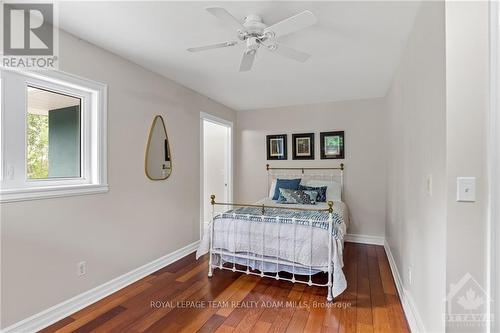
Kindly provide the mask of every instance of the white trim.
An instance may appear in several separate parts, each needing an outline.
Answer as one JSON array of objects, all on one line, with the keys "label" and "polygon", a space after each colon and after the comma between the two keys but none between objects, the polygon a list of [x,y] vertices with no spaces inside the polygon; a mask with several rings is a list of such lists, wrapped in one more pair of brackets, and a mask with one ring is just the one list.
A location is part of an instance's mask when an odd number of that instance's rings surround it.
[{"label": "white trim", "polygon": [[345,242],[357,243],[373,245],[384,245],[385,239],[384,237],[380,236],[365,235],[359,234],[346,234],[344,238]]},{"label": "white trim", "polygon": [[396,286],[405,315],[411,332],[415,333],[418,332],[427,332],[424,325],[415,303],[410,293],[404,288],[403,283],[396,264],[388,243],[384,240],[384,247],[389,263]]},{"label": "white trim", "polygon": [[204,197],[204,131],[203,118],[200,116],[199,124],[200,128],[199,127],[200,139],[199,137],[200,143],[200,187],[200,205],[199,210],[200,210],[199,214],[200,220],[200,239],[202,239],[204,235],[204,224],[207,223],[203,220],[205,219],[204,214],[204,200],[206,200]]},{"label": "white trim", "polygon": [[0,195],[0,202],[5,203],[22,201],[64,197],[94,194],[104,193],[108,192],[109,188],[107,184],[98,185],[90,184],[80,184],[82,185],[62,186],[53,186],[41,188],[27,188],[7,190],[3,190]]},{"label": "white trim", "polygon": [[233,122],[230,121],[213,115],[208,113],[202,112],[200,112],[200,119],[202,119],[216,123],[221,125],[233,127]]},{"label": "white trim", "polygon": [[4,329],[3,333],[24,332],[33,332],[38,331],[82,309],[127,286],[176,261],[195,251],[198,248],[199,240],[140,267],[122,275],[97,287],[83,293],[23,320],[16,323]]}]

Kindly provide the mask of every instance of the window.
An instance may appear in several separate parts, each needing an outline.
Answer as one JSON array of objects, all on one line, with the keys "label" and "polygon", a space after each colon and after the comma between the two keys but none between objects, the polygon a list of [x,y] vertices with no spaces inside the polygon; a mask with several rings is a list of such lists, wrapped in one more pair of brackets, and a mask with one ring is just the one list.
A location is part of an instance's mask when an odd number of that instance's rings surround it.
[{"label": "window", "polygon": [[68,178],[80,178],[81,174],[81,136],[80,127],[81,123],[80,114],[81,98],[70,96],[34,87],[27,86],[26,142],[26,155],[27,179]]},{"label": "window", "polygon": [[2,108],[1,120],[2,164],[2,178],[0,194],[0,201],[4,202],[84,194],[98,193],[107,191],[106,174],[106,86],[102,84],[58,72],[48,72],[32,73],[1,70]]}]

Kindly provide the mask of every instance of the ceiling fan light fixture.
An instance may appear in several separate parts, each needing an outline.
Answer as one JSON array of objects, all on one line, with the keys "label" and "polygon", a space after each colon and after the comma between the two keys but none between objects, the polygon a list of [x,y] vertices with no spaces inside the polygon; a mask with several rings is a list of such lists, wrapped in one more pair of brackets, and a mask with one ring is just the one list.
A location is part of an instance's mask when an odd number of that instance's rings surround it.
[{"label": "ceiling fan light fixture", "polygon": [[[248,15],[242,20],[236,18],[223,8],[219,7],[210,7],[205,9],[219,19],[236,30],[238,40],[245,43],[245,48],[240,66],[240,72],[251,70],[258,48],[262,45],[268,50],[280,56],[300,62],[304,62],[308,59],[310,55],[286,46],[281,47],[277,41],[277,38],[306,28],[311,25],[315,24],[317,20],[313,13],[307,10],[269,26],[264,23],[261,16],[254,14]],[[190,48],[187,51],[194,52],[203,51],[218,48],[230,47],[238,44],[238,41],[230,41],[229,42],[214,44],[200,47]]]}]

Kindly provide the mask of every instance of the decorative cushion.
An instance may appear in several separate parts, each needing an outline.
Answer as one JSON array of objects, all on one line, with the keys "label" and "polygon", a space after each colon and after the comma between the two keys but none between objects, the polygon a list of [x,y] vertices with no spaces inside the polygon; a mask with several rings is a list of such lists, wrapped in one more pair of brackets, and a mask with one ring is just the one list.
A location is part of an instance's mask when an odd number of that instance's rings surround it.
[{"label": "decorative cushion", "polygon": [[274,195],[272,199],[273,200],[278,200],[280,193],[280,189],[287,189],[298,190],[299,188],[300,183],[301,179],[297,179],[277,179],[275,189]]},{"label": "decorative cushion", "polygon": [[308,191],[314,191],[318,193],[316,200],[316,202],[326,202],[327,186],[313,187],[315,186],[308,186],[300,185],[299,188],[299,190]]},{"label": "decorative cushion", "polygon": [[278,201],[279,203],[294,204],[303,204],[314,205],[316,202],[316,198],[318,194],[316,191],[308,191],[298,190],[286,189],[280,188],[280,195]]}]

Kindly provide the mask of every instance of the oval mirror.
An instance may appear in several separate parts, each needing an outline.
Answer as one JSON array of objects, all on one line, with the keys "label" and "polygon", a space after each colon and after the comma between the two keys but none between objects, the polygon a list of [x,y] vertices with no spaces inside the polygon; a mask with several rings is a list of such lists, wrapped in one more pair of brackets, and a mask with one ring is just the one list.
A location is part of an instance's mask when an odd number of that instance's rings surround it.
[{"label": "oval mirror", "polygon": [[152,180],[164,180],[168,178],[172,171],[172,166],[171,151],[164,121],[161,115],[156,115],[153,121],[150,130],[146,149],[145,164],[145,172],[147,177]]}]

